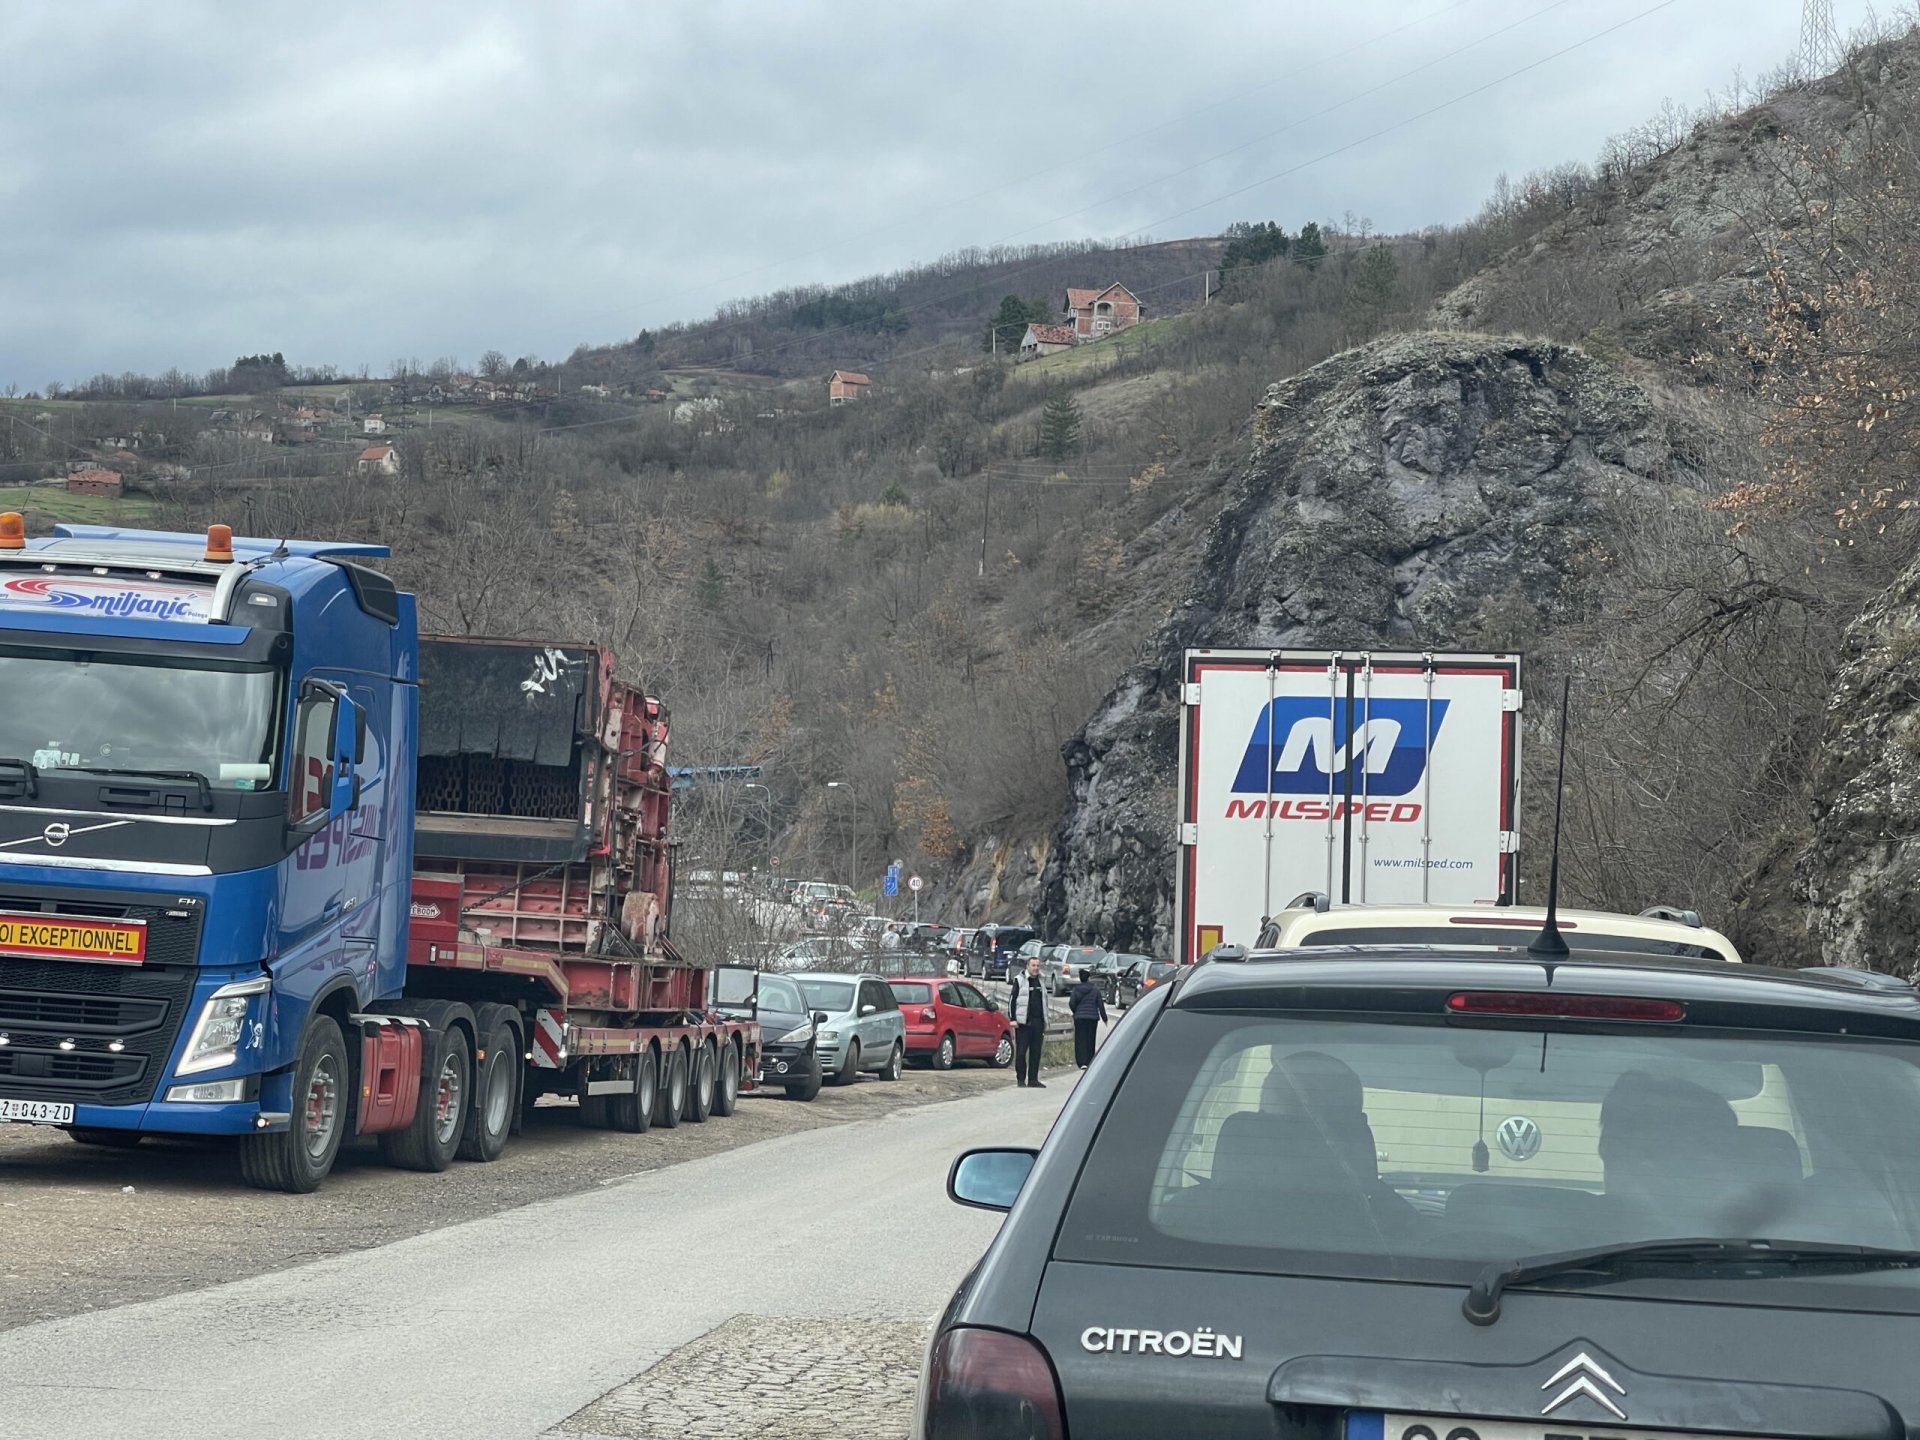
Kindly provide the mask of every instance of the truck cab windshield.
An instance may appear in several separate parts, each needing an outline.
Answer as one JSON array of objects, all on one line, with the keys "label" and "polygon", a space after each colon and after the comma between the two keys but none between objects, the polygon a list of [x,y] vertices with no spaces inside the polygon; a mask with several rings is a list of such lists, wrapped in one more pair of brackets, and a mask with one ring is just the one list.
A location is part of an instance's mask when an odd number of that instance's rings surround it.
[{"label": "truck cab windshield", "polygon": [[270,670],[71,652],[0,653],[0,757],[30,763],[39,771],[198,772],[217,790],[266,790],[273,784],[277,710],[276,672]]}]

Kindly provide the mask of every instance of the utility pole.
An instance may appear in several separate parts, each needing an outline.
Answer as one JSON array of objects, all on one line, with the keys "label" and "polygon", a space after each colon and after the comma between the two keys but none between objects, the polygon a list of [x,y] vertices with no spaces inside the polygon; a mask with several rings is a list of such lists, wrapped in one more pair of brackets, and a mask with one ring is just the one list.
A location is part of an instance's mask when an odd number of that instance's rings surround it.
[{"label": "utility pole", "polygon": [[991,464],[985,466],[984,475],[983,509],[979,564],[979,578],[984,579],[987,550],[991,487]]},{"label": "utility pole", "polygon": [[1803,0],[1800,57],[1803,78],[1811,80],[1825,75],[1837,67],[1842,57],[1840,44],[1834,25],[1831,0]]}]

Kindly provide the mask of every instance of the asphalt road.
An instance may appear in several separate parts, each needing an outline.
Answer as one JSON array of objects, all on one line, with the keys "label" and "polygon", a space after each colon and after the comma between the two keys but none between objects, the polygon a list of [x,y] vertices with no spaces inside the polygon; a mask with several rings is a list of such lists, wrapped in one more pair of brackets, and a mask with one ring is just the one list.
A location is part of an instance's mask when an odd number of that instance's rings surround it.
[{"label": "asphalt road", "polygon": [[[0,1386],[8,1433],[38,1437],[387,1437],[651,1437],[656,1435],[886,1440],[905,1433],[905,1399],[926,1324],[994,1233],[997,1217],[952,1206],[942,1187],[951,1156],[972,1143],[1039,1143],[1072,1085],[1068,1072],[1043,1091],[1016,1090],[1000,1076],[961,1099],[874,1111],[845,1124],[792,1131],[598,1185],[588,1192],[502,1211],[267,1274],[0,1331]],[[132,1210],[102,1229],[134,1270],[145,1247]],[[15,1247],[33,1245],[33,1231],[5,1212],[3,1232]],[[302,1201],[274,1196],[282,1223],[299,1227]],[[406,1196],[411,1178],[387,1174],[388,1200]],[[757,1107],[805,1112],[814,1108],[765,1099]],[[850,1094],[905,1090],[871,1081]]]}]

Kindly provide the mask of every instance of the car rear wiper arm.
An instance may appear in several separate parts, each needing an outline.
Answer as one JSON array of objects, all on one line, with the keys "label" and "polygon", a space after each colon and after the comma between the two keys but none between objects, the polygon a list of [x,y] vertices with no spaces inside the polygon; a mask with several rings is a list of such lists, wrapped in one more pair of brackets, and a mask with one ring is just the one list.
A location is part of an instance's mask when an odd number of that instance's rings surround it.
[{"label": "car rear wiper arm", "polygon": [[1475,1325],[1490,1325],[1499,1319],[1501,1295],[1506,1288],[1557,1275],[1638,1260],[1655,1263],[1711,1263],[1748,1260],[1779,1264],[1852,1262],[1880,1268],[1920,1267],[1920,1251],[1836,1243],[1763,1239],[1678,1238],[1601,1246],[1522,1258],[1488,1265],[1470,1288],[1462,1304],[1462,1314]]},{"label": "car rear wiper arm", "polygon": [[202,810],[213,810],[213,799],[210,781],[203,773],[193,770],[90,767],[61,767],[81,773],[96,775],[181,781],[195,784]]}]

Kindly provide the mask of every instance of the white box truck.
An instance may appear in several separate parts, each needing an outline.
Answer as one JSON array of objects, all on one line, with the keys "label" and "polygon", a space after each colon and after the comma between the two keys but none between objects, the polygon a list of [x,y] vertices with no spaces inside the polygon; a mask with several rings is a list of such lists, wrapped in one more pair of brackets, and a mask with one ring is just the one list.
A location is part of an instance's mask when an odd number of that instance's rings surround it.
[{"label": "white box truck", "polygon": [[1304,893],[1323,893],[1332,904],[1513,904],[1515,897],[1520,760],[1521,661],[1518,655],[1194,649],[1185,654],[1179,799],[1180,847],[1176,894],[1179,963],[1194,963],[1219,943],[1254,945],[1264,920]]}]

